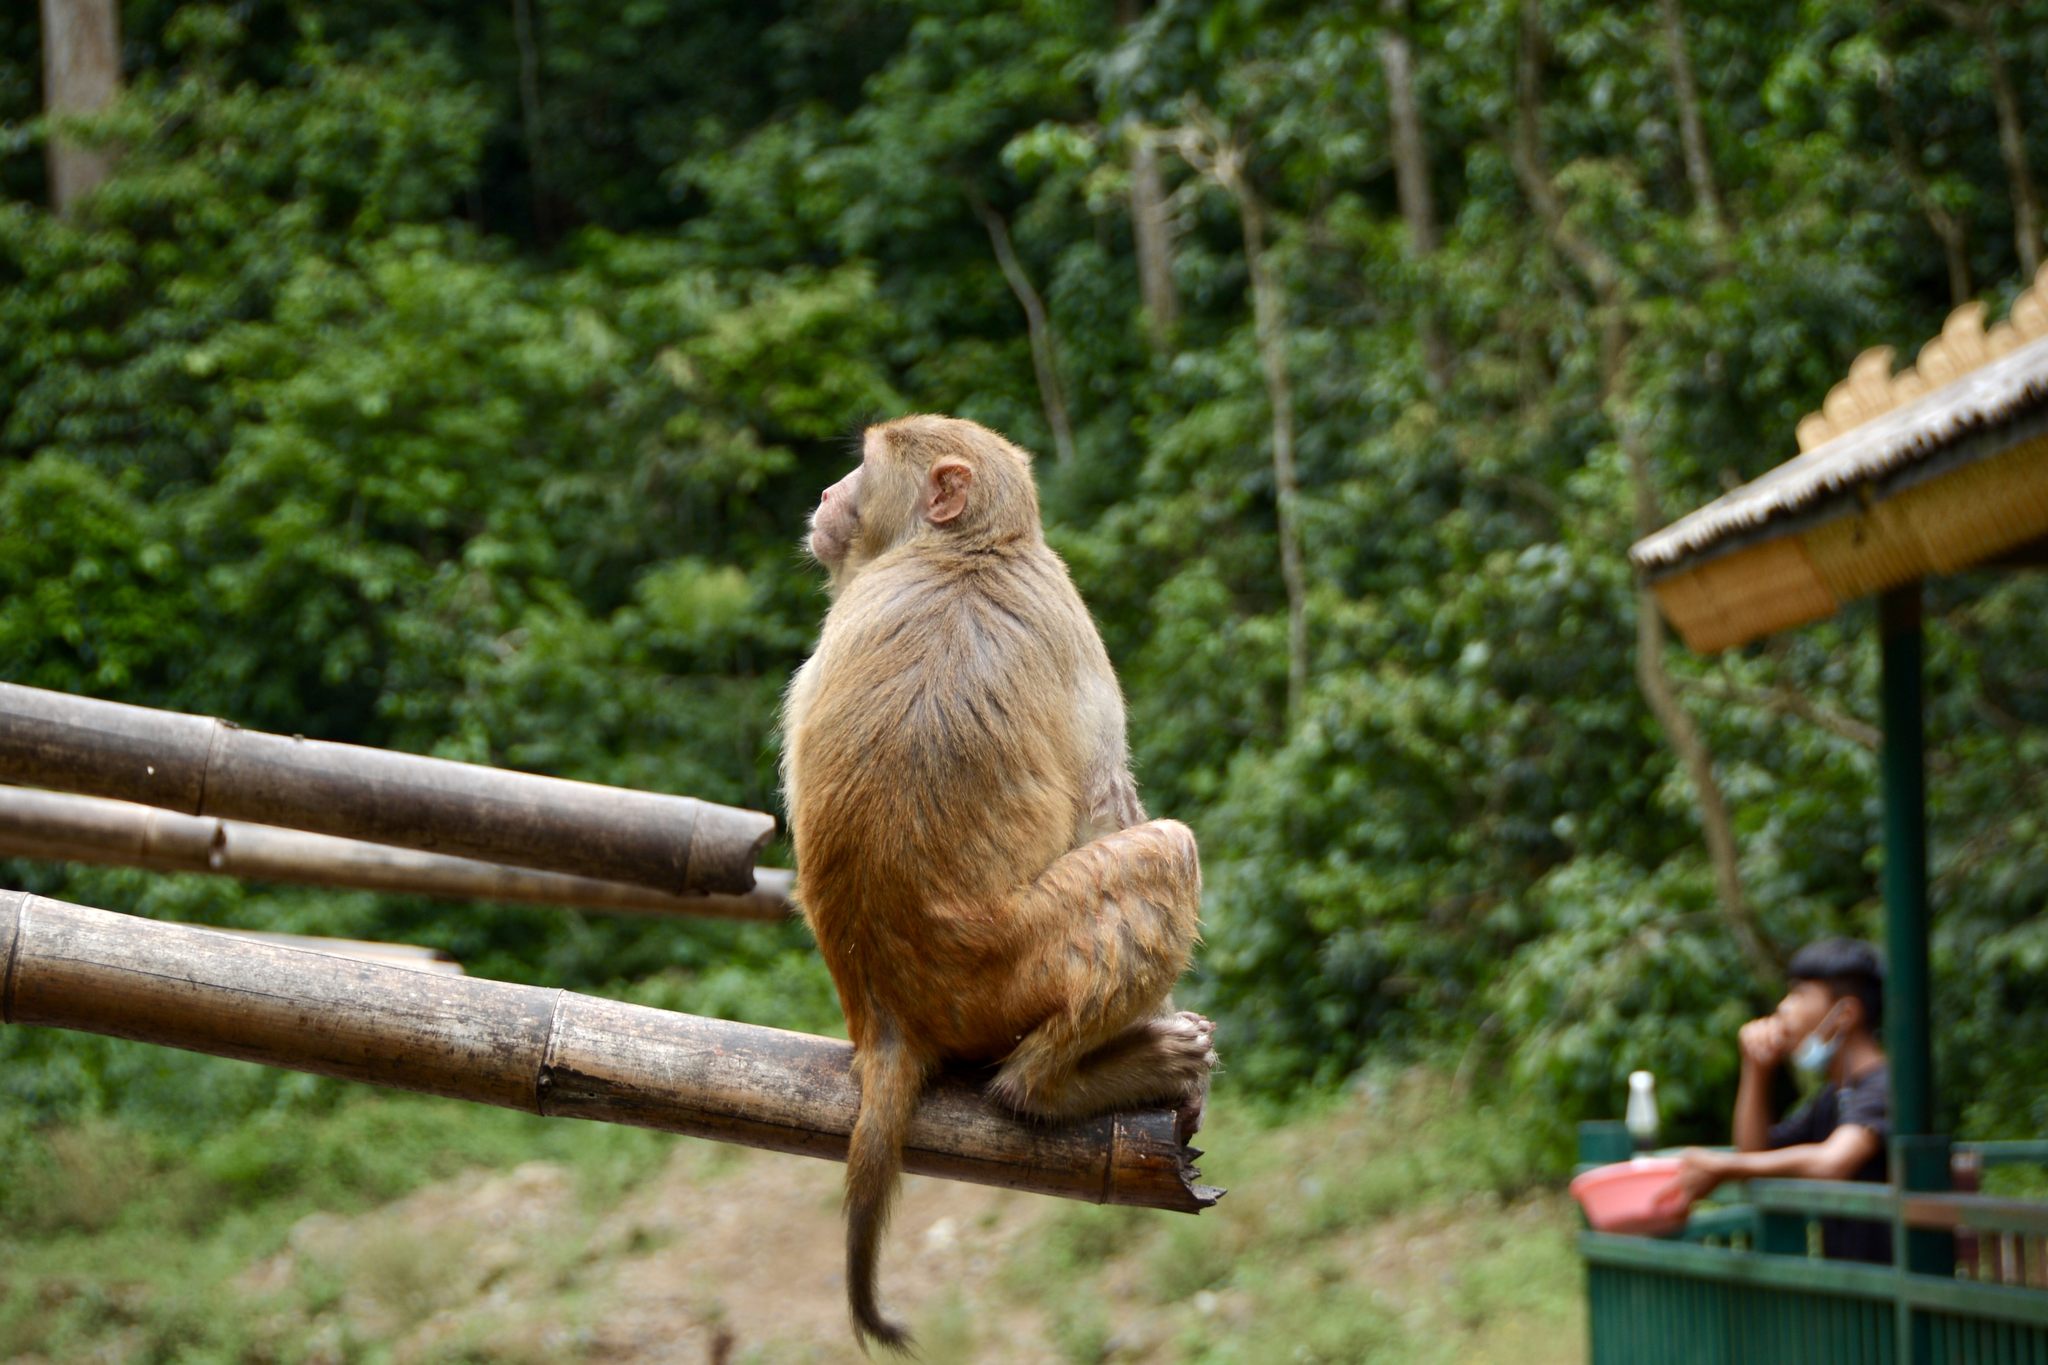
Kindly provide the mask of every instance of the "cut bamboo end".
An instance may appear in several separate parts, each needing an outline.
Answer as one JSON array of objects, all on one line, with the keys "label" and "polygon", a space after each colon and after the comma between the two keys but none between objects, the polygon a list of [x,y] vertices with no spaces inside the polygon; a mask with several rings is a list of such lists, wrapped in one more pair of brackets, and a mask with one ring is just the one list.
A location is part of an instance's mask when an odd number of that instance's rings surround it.
[{"label": "cut bamboo end", "polygon": [[790,872],[756,867],[751,892],[678,894],[621,882],[532,869],[209,816],[192,816],[107,798],[0,786],[0,855],[214,874],[258,881],[343,887],[406,894],[567,906],[611,912],[782,921],[792,914]]},{"label": "cut bamboo end", "polygon": [[[0,892],[0,1020],[80,1030],[547,1115],[617,1122],[843,1162],[859,1101],[848,1044],[836,1040],[674,1013],[557,990],[415,971],[115,914],[16,892]],[[1223,1191],[1202,1184],[1173,1112],[1152,1109],[1066,1124],[1033,1124],[990,1105],[969,1076],[948,1075],[927,1093],[905,1147],[905,1169],[918,1173],[1088,1201],[1192,1212],[1213,1205]]]},{"label": "cut bamboo end", "polygon": [[211,815],[644,886],[672,893],[745,893],[753,888],[756,857],[776,828],[772,816],[678,796],[635,791],[351,745],[250,731],[216,719],[78,697],[12,684],[0,684],[0,781],[150,804],[189,815]]}]

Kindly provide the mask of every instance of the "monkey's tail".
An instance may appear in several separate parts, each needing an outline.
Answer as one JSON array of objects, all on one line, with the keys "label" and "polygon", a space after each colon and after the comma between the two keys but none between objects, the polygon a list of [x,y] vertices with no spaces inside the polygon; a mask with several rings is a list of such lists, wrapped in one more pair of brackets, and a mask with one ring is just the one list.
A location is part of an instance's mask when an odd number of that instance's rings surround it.
[{"label": "monkey's tail", "polygon": [[910,1351],[912,1340],[906,1328],[883,1317],[875,1299],[879,1245],[899,1182],[903,1149],[909,1127],[933,1064],[890,1040],[864,1049],[860,1061],[861,1096],[859,1114],[850,1140],[845,1201],[847,1232],[847,1285],[854,1330],[864,1349],[869,1339],[897,1351]]}]

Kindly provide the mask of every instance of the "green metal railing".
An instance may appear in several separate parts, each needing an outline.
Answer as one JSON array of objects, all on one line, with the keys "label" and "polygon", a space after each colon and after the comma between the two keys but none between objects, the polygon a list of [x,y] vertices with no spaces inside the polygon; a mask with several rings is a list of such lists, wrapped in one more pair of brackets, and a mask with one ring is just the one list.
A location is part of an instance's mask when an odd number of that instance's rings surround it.
[{"label": "green metal railing", "polygon": [[[1684,1232],[1667,1240],[1584,1231],[1580,1244],[1587,1266],[1590,1355],[1593,1365],[2048,1365],[2048,1202],[1900,1189],[1894,1185],[1811,1181],[1752,1181],[1730,1201],[1697,1209]],[[1817,1220],[1845,1216],[1891,1224],[1895,1246],[1908,1249],[1899,1267],[1819,1259]],[[1986,1165],[2048,1161],[2048,1143],[1956,1144],[1964,1159]],[[1942,1270],[1958,1239],[1997,1251]],[[1903,1139],[1894,1150],[1894,1173],[1903,1173],[1908,1147],[1933,1144]],[[1597,1134],[1587,1133],[1586,1156],[1602,1156]]]}]

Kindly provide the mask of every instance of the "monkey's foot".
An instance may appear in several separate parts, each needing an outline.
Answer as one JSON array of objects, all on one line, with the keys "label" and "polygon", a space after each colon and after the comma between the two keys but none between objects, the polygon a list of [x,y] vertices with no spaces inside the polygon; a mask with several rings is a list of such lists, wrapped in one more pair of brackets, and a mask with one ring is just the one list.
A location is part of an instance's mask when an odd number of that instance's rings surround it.
[{"label": "monkey's foot", "polygon": [[1200,1129],[1212,1072],[1220,1060],[1213,1046],[1215,1027],[1210,1019],[1190,1011],[1182,1011],[1156,1020],[1153,1026],[1162,1032],[1166,1054],[1177,1064],[1168,1074],[1178,1074],[1185,1082],[1175,1109],[1177,1132],[1182,1142],[1186,1144]]},{"label": "monkey's foot", "polygon": [[1140,1022],[1076,1063],[1050,1064],[1046,1052],[1033,1049],[1029,1038],[1002,1065],[988,1089],[992,1099],[1019,1112],[1053,1119],[1072,1118],[1143,1106],[1182,1106],[1191,1096],[1197,1109],[1217,1058],[1212,1044],[1214,1025],[1198,1013],[1177,1011]]}]

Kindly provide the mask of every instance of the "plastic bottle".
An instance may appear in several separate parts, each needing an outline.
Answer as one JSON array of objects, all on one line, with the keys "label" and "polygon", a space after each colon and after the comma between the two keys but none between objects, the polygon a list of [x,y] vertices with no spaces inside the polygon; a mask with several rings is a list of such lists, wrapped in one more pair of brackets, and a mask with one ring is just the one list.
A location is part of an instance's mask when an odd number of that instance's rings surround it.
[{"label": "plastic bottle", "polygon": [[1635,1070],[1629,1076],[1629,1096],[1625,1112],[1625,1124],[1634,1141],[1638,1152],[1655,1146],[1659,1131],[1659,1119],[1653,1074],[1646,1070]]}]

